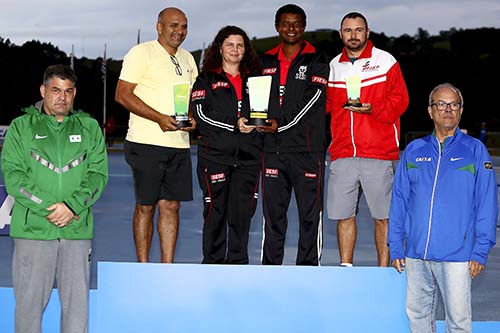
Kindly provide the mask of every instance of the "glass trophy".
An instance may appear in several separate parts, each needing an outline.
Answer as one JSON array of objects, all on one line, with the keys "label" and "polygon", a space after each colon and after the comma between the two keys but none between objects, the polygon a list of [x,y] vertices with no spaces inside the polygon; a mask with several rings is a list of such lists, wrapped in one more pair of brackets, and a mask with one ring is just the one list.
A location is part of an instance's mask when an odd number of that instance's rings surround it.
[{"label": "glass trophy", "polygon": [[347,93],[348,99],[344,107],[350,107],[348,106],[357,107],[361,107],[362,105],[360,98],[361,82],[361,77],[359,76],[351,76],[346,78],[346,83]]},{"label": "glass trophy", "polygon": [[249,119],[247,124],[251,125],[260,126],[266,126],[270,125],[266,121],[268,118],[268,109],[271,86],[272,78],[269,74],[265,76],[261,76],[251,77],[248,80],[249,95],[250,103],[250,114]]},{"label": "glass trophy", "polygon": [[190,85],[187,81],[186,83],[173,84],[173,95],[174,113],[175,113],[174,117],[178,123],[176,128],[181,128],[190,127],[191,125],[189,118],[188,112],[189,108],[190,92]]}]

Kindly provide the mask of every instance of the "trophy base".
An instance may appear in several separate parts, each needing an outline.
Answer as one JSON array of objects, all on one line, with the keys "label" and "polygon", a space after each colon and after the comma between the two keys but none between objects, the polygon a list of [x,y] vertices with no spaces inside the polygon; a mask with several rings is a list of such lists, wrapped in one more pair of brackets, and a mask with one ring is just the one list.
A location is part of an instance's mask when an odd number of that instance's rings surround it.
[{"label": "trophy base", "polygon": [[270,126],[270,124],[265,121],[268,119],[258,118],[250,118],[247,122],[246,124],[248,125],[257,126]]},{"label": "trophy base", "polygon": [[178,122],[177,127],[178,129],[183,128],[191,127],[192,125],[190,121],[188,120],[183,120]]},{"label": "trophy base", "polygon": [[362,107],[362,104],[359,98],[357,99],[348,99],[347,103],[344,104],[343,107]]},{"label": "trophy base", "polygon": [[191,123],[188,116],[180,115],[176,116],[174,116],[172,117],[178,121],[177,127],[178,129],[182,128],[191,127],[192,124]]}]

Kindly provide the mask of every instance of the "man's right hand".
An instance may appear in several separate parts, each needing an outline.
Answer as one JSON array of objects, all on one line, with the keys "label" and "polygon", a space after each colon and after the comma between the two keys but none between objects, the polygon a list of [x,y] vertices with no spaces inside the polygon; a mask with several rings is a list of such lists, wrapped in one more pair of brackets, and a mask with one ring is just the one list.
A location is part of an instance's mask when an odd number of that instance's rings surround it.
[{"label": "man's right hand", "polygon": [[405,267],[405,259],[396,259],[392,261],[392,266],[400,273],[404,271]]},{"label": "man's right hand", "polygon": [[267,119],[266,122],[269,125],[265,126],[257,126],[256,130],[259,132],[266,133],[273,133],[277,132],[278,126],[276,119]]},{"label": "man's right hand", "polygon": [[160,120],[159,118],[158,124],[163,132],[170,131],[174,131],[178,130],[177,126],[177,122],[173,117],[166,115],[161,115]]}]

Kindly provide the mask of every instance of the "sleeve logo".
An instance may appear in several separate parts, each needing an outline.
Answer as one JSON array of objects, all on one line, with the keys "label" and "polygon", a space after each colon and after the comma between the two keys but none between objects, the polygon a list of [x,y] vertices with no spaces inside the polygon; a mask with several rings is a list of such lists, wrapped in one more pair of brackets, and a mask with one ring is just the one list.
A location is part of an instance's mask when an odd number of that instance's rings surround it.
[{"label": "sleeve logo", "polygon": [[276,74],[277,72],[277,68],[264,68],[263,71],[263,75],[269,75]]},{"label": "sleeve logo", "polygon": [[318,83],[326,86],[327,84],[327,80],[324,78],[317,76],[312,76],[312,82],[314,83]]},{"label": "sleeve logo", "polygon": [[192,100],[204,99],[206,94],[205,90],[196,90],[192,92],[191,96]]}]

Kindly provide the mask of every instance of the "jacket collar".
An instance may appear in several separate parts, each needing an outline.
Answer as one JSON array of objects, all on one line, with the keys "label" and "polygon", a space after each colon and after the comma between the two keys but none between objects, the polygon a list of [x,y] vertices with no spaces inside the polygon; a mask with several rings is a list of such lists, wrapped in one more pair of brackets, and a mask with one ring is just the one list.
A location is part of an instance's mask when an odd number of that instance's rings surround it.
[{"label": "jacket collar", "polygon": [[[54,120],[55,122],[55,117],[46,114],[43,110],[43,100],[40,100],[33,105],[22,110],[23,111],[28,114],[34,115],[38,115],[42,117],[46,116],[47,117]],[[79,117],[90,117],[90,115],[80,110],[77,110],[73,109],[69,112],[68,116],[64,117],[63,123],[64,122],[70,117],[76,116]]]},{"label": "jacket collar", "polygon": [[[359,59],[370,58],[372,57],[373,43],[372,44],[371,40],[368,40],[365,48],[361,54],[358,58]],[[350,62],[349,58],[347,55],[346,49],[345,46],[342,50],[342,52],[339,62]]]},{"label": "jacket collar", "polygon": [[[461,128],[457,127],[453,136],[447,137],[446,137],[442,146],[442,150],[453,144],[458,140],[460,140],[463,135],[464,135],[460,129]],[[432,137],[435,144],[440,144],[440,143],[435,134],[435,129],[432,133]]]},{"label": "jacket collar", "polygon": [[[316,52],[316,50],[314,46],[307,41],[303,41],[301,48],[298,54],[301,55],[305,54],[310,53],[312,54]],[[282,47],[281,43],[277,45],[277,46],[270,50],[265,53],[265,54],[277,56]]]}]

